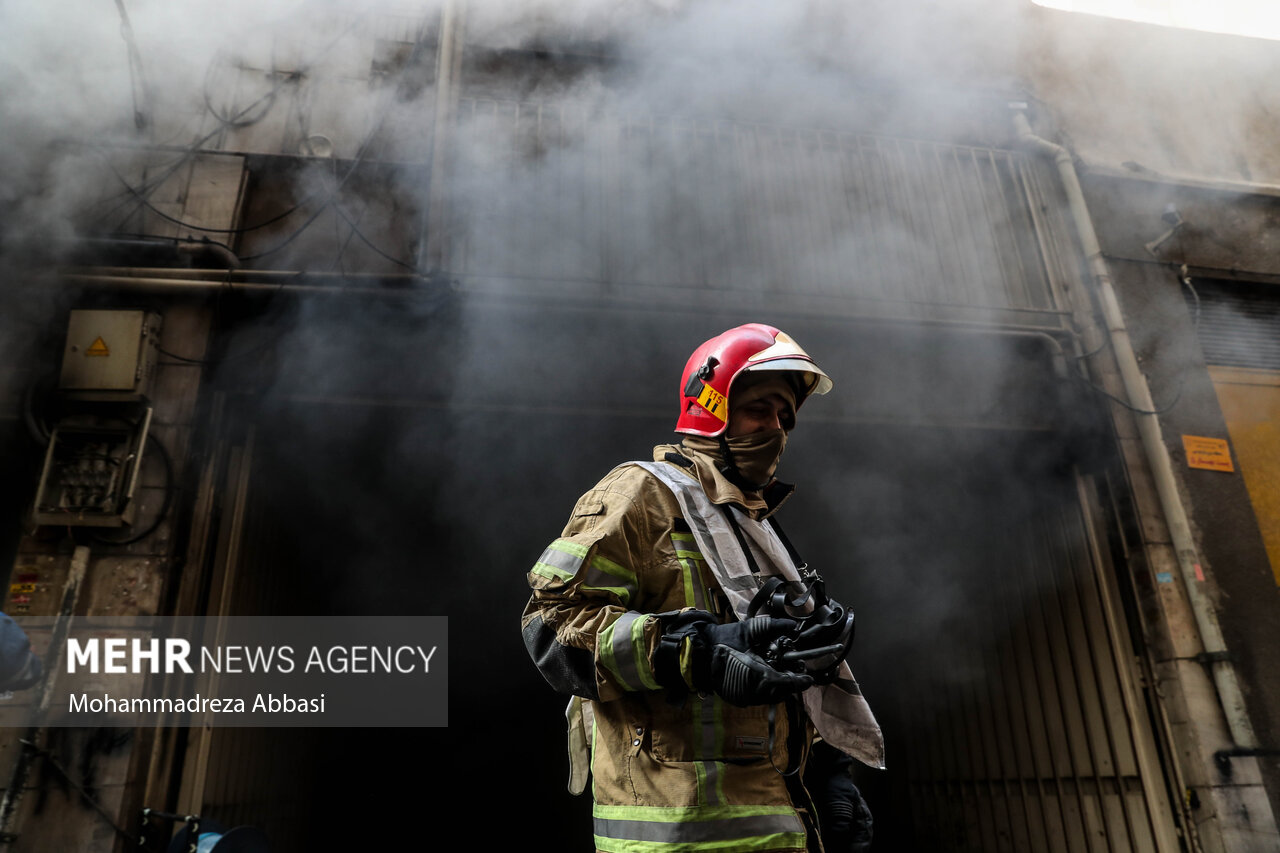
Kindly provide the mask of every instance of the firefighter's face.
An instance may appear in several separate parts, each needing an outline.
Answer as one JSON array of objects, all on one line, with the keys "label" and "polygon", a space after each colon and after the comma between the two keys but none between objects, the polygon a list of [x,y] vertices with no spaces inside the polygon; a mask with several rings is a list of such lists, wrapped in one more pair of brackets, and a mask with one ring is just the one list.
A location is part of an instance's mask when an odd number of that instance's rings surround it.
[{"label": "firefighter's face", "polygon": [[732,407],[728,425],[728,437],[733,438],[770,430],[784,429],[789,431],[794,425],[795,419],[791,403],[781,393],[769,393],[764,396],[751,399],[741,405]]}]

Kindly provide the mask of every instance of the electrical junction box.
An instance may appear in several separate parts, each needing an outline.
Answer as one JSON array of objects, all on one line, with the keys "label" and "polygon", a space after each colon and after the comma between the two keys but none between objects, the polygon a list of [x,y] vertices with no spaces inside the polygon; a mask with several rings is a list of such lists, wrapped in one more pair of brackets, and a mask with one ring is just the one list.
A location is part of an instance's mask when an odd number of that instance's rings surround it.
[{"label": "electrical junction box", "polygon": [[110,400],[141,399],[147,397],[156,367],[161,319],[159,314],[135,310],[71,310],[58,388],[70,398]]},{"label": "electrical junction box", "polygon": [[136,511],[134,498],[153,413],[148,398],[156,371],[161,315],[140,310],[78,310],[70,311],[56,403],[56,424],[52,427],[34,507],[34,520],[37,525],[120,527],[132,525]]},{"label": "electrical junction box", "polygon": [[146,408],[137,414],[104,410],[94,414],[79,414],[65,417],[52,431],[35,501],[34,520],[37,525],[117,527],[133,524],[136,503],[134,499],[153,410]]}]

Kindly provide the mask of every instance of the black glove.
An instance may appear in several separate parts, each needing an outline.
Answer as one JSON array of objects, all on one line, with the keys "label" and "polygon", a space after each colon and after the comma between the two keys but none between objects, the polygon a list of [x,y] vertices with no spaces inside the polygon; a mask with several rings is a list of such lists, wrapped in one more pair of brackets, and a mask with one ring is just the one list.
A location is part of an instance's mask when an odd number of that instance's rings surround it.
[{"label": "black glove", "polygon": [[796,633],[798,625],[794,620],[764,616],[752,617],[745,621],[717,624],[711,614],[699,611],[684,611],[664,619],[664,634],[657,663],[659,682],[672,687],[678,674],[678,648],[687,639],[690,653],[690,679],[694,688],[701,692],[713,692],[732,704],[743,706],[776,703],[811,686],[814,678],[806,674],[777,670],[762,655],[778,638]]},{"label": "black glove", "polygon": [[695,665],[695,685],[700,690],[714,692],[732,704],[743,707],[781,702],[788,697],[802,692],[814,683],[813,677],[807,674],[777,670],[756,652],[739,650],[725,645],[715,645],[712,650],[706,673],[699,684],[698,669]]},{"label": "black glove", "polygon": [[808,760],[805,773],[805,785],[814,801],[823,848],[828,853],[868,853],[872,846],[873,820],[870,810],[853,781],[851,773],[853,759],[823,741],[815,743]]}]

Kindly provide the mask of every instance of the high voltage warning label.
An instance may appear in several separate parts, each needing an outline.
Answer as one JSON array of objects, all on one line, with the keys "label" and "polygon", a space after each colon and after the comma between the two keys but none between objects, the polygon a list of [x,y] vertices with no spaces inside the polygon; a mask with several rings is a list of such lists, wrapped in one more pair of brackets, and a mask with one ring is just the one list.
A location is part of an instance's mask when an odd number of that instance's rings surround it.
[{"label": "high voltage warning label", "polygon": [[102,337],[98,336],[94,341],[85,351],[85,356],[109,356],[109,349]]},{"label": "high voltage warning label", "polygon": [[1229,472],[1235,471],[1227,441],[1223,439],[1187,435],[1183,435],[1182,439],[1188,466],[1192,468]]}]

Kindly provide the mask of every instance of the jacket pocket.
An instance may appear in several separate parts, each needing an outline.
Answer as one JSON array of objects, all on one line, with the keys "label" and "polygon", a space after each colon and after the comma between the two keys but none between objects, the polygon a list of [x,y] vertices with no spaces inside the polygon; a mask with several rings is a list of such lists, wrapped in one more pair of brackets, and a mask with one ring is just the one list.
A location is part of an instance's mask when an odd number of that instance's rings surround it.
[{"label": "jacket pocket", "polygon": [[767,760],[771,745],[775,752],[786,744],[787,716],[784,706],[774,706],[774,729],[771,736],[769,722],[770,706],[739,708],[714,697],[703,698],[689,697],[679,719],[655,719],[650,732],[651,754],[659,761],[684,762],[702,760],[740,761]]}]

